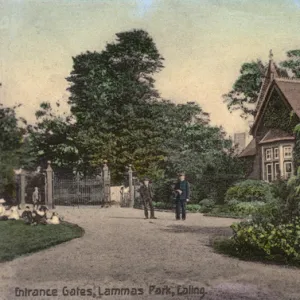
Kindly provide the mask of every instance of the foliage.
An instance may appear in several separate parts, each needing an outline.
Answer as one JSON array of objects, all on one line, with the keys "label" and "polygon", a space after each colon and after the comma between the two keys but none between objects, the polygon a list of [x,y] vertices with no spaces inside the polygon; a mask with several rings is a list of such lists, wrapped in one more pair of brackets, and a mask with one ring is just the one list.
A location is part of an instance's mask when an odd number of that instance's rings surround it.
[{"label": "foliage", "polygon": [[162,209],[169,210],[174,208],[174,203],[157,202],[156,202],[154,200],[153,203],[154,208],[158,209]]},{"label": "foliage", "polygon": [[251,202],[255,201],[266,202],[272,199],[273,199],[272,189],[271,185],[265,182],[257,180],[247,180],[240,182],[229,188],[226,193],[225,199],[226,203],[232,200],[236,200],[242,202]]},{"label": "foliage", "polygon": [[163,59],[159,53],[154,42],[147,32],[140,30],[133,30],[116,34],[117,42],[107,44],[106,49],[101,52],[89,52],[73,57],[73,70],[67,79],[71,84],[69,90],[71,94],[69,101],[71,111],[76,118],[77,125],[84,135],[84,147],[86,154],[82,159],[84,165],[99,165],[103,159],[107,159],[112,167],[112,178],[117,180],[125,165],[133,164],[139,173],[143,174],[154,164],[164,159],[164,152],[161,146],[163,139],[162,133],[165,132],[161,121],[163,110],[159,113],[160,108],[169,105],[158,101],[159,94],[155,89],[153,75],[163,68]]},{"label": "foliage", "polygon": [[291,50],[286,53],[288,58],[288,59],[280,63],[281,66],[290,70],[296,78],[300,78],[300,50],[298,49],[294,50]]},{"label": "foliage", "polygon": [[241,117],[245,118],[250,115],[255,116],[255,108],[254,104],[256,103],[259,92],[262,82],[262,77],[265,71],[265,67],[261,61],[257,60],[249,63],[245,63],[241,66],[239,78],[235,82],[231,91],[223,96],[224,102],[227,103],[227,106],[230,111],[242,110]]},{"label": "foliage", "polygon": [[243,175],[243,164],[235,155],[231,140],[227,138],[222,127],[217,127],[209,125],[209,115],[198,105],[193,102],[185,104],[176,104],[169,100],[161,99],[155,87],[154,74],[163,69],[163,58],[159,53],[153,40],[148,33],[142,30],[134,30],[118,33],[116,41],[108,44],[102,52],[86,52],[73,58],[73,70],[67,79],[70,84],[69,90],[71,94],[69,101],[72,116],[62,116],[55,114],[49,103],[42,103],[36,114],[38,124],[28,127],[29,134],[27,138],[26,157],[31,157],[35,163],[44,166],[47,160],[51,160],[55,170],[60,169],[70,172],[75,170],[84,173],[93,173],[107,158],[113,183],[122,181],[128,163],[133,165],[135,175],[139,177],[147,175],[155,182],[156,200],[170,202],[172,198],[171,178],[175,178],[178,171],[185,171],[191,186],[191,204],[207,197],[212,197],[222,203],[227,188]]},{"label": "foliage", "polygon": [[[78,163],[80,162],[80,158],[78,154],[81,143],[81,136],[77,129],[71,116],[65,115],[61,116],[57,114],[48,102],[43,102],[40,104],[40,108],[36,113],[36,117],[37,121],[35,125],[27,125],[28,135],[26,138],[26,146],[23,157],[32,157],[32,161],[24,164],[27,169],[32,169],[38,165],[47,168],[47,162],[49,159],[56,170],[65,170],[71,172],[74,168],[78,168]],[[56,104],[58,108],[61,103],[57,102]]]},{"label": "foliage", "polygon": [[39,251],[75,238],[81,237],[84,233],[83,229],[76,225],[65,223],[57,225],[49,225],[27,226],[22,220],[14,221],[10,221],[0,222],[0,230],[1,234],[0,247],[0,262],[8,261],[20,256],[23,255]]},{"label": "foliage", "polygon": [[201,210],[201,206],[197,204],[187,204],[186,206],[186,210],[190,212],[200,212]]},{"label": "foliage", "polygon": [[[263,77],[266,71],[267,65],[263,63],[259,60],[255,60],[257,61],[247,62],[242,64],[239,75],[232,88],[228,93],[223,95],[224,102],[227,103],[227,106],[230,112],[239,110],[241,113],[241,117],[245,119],[254,117],[256,113],[256,107],[258,96],[261,86]],[[279,63],[280,69],[278,66],[277,71],[285,77],[288,77],[288,71],[290,71],[296,78],[300,78],[300,50],[297,49],[286,52],[287,59]]]},{"label": "foliage", "polygon": [[[153,204],[154,208],[159,209],[171,210],[175,208],[175,204],[174,202],[170,203],[162,202],[153,202]],[[190,212],[200,212],[201,210],[201,206],[197,204],[186,204],[186,210]]]},{"label": "foliage", "polygon": [[267,223],[278,224],[282,222],[283,214],[283,209],[282,202],[278,199],[274,198],[274,199],[258,207],[252,214],[252,219],[254,223],[260,224],[264,223],[265,224]]},{"label": "foliage", "polygon": [[[283,102],[280,97],[278,93],[276,93],[270,100],[268,103],[268,106],[264,115],[263,124],[264,127],[269,128],[276,128],[292,134],[295,127],[298,123],[299,119],[295,113],[291,114],[290,110],[287,107]],[[280,120],[280,122],[277,121]]]},{"label": "foliage", "polygon": [[233,238],[236,244],[237,250],[239,252],[249,251],[249,249],[255,249],[261,252],[265,256],[270,256],[279,255],[286,258],[287,260],[297,258],[298,260],[300,253],[299,239],[300,237],[300,219],[297,217],[286,224],[281,224],[276,226],[270,223],[264,224],[258,224],[250,222],[243,222],[231,225],[234,233]]},{"label": "foliage", "polygon": [[0,191],[1,197],[8,199],[15,198],[15,178],[13,169],[19,167],[19,157],[22,145],[22,138],[25,131],[18,123],[23,120],[17,118],[16,113],[16,109],[20,106],[9,107],[5,107],[0,102]]},{"label": "foliage", "polygon": [[221,205],[215,205],[207,215],[211,216],[224,217],[241,218],[250,217],[253,219],[266,220],[267,218],[271,218],[272,214],[271,205],[272,202],[268,203],[260,202],[259,201],[253,202],[240,202],[236,200],[232,200],[227,203],[229,204]]},{"label": "foliage", "polygon": [[207,213],[211,211],[215,205],[215,201],[212,199],[207,199],[209,198],[205,199],[204,199],[199,202],[200,207],[201,205],[200,212],[203,213]]}]

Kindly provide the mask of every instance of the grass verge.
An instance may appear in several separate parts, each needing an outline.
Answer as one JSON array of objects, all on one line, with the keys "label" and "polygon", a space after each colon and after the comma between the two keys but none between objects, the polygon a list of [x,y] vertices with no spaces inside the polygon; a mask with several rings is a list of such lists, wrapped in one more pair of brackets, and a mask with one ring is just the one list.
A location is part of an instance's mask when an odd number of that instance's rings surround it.
[{"label": "grass verge", "polygon": [[20,220],[16,221],[10,220],[8,221],[0,221],[0,262],[9,261],[20,256],[36,252],[73,239],[83,236],[84,230],[77,225],[65,222],[58,225],[42,225],[32,226],[24,224],[24,222]]}]

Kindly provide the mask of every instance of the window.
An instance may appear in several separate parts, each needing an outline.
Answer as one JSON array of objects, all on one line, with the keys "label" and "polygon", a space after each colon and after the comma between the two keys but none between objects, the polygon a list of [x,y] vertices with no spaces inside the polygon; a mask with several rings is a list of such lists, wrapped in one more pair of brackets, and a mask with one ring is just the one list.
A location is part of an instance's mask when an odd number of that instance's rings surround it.
[{"label": "window", "polygon": [[265,156],[267,161],[268,161],[272,159],[272,149],[266,149]]},{"label": "window", "polygon": [[284,149],[284,158],[292,158],[292,147],[290,146],[282,148]]},{"label": "window", "polygon": [[274,148],[274,159],[279,159],[279,148]]},{"label": "window", "polygon": [[284,162],[284,166],[285,176],[286,179],[290,178],[292,174],[292,163],[290,162]]},{"label": "window", "polygon": [[272,164],[267,164],[266,167],[266,177],[268,178],[266,178],[268,182],[271,182],[272,180],[272,172],[273,174],[272,169]]},{"label": "window", "polygon": [[275,180],[279,178],[281,176],[280,171],[280,167],[279,163],[275,163],[274,166],[274,178]]}]

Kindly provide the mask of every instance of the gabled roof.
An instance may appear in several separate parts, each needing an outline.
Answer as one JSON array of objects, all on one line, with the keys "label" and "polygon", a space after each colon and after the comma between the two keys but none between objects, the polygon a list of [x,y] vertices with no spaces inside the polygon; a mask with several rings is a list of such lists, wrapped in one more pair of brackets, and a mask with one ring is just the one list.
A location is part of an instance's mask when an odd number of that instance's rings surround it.
[{"label": "gabled roof", "polygon": [[300,116],[300,80],[298,79],[286,78],[282,78],[278,77],[278,72],[275,65],[271,59],[269,63],[268,73],[263,81],[261,89],[258,97],[257,108],[257,112],[252,126],[249,132],[252,134],[258,124],[264,109],[265,104],[268,100],[268,95],[274,85],[278,88],[288,103],[295,112],[299,118]]},{"label": "gabled roof", "polygon": [[251,141],[246,147],[238,156],[239,157],[243,157],[252,156],[256,155],[256,144],[255,139],[252,139]]},{"label": "gabled roof", "polygon": [[282,75],[279,68],[277,67],[272,58],[273,56],[271,49],[270,51],[270,58],[268,66],[263,77],[263,81],[261,87],[258,97],[257,102],[256,111],[259,111],[262,105],[262,103],[268,90],[271,83],[274,78],[277,78]]},{"label": "gabled roof", "polygon": [[277,141],[290,140],[294,140],[295,138],[295,137],[288,133],[280,129],[270,129],[259,143],[260,144],[268,143]]},{"label": "gabled roof", "polygon": [[288,79],[278,78],[275,80],[277,85],[280,89],[296,114],[299,118],[300,116],[300,80],[298,79]]}]

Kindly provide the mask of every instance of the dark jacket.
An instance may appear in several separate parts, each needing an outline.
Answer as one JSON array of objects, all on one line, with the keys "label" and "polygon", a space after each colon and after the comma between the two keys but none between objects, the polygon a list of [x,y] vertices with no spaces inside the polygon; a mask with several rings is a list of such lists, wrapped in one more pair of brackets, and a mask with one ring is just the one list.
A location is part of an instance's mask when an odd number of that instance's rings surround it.
[{"label": "dark jacket", "polygon": [[142,200],[146,200],[153,199],[154,193],[153,194],[153,189],[151,184],[150,183],[148,187],[147,187],[143,184],[142,184],[139,190],[140,194]]},{"label": "dark jacket", "polygon": [[184,200],[189,199],[190,195],[190,187],[188,181],[184,180],[185,181],[178,181],[175,186],[174,190],[181,190],[182,192],[181,194],[177,193],[176,199]]}]

